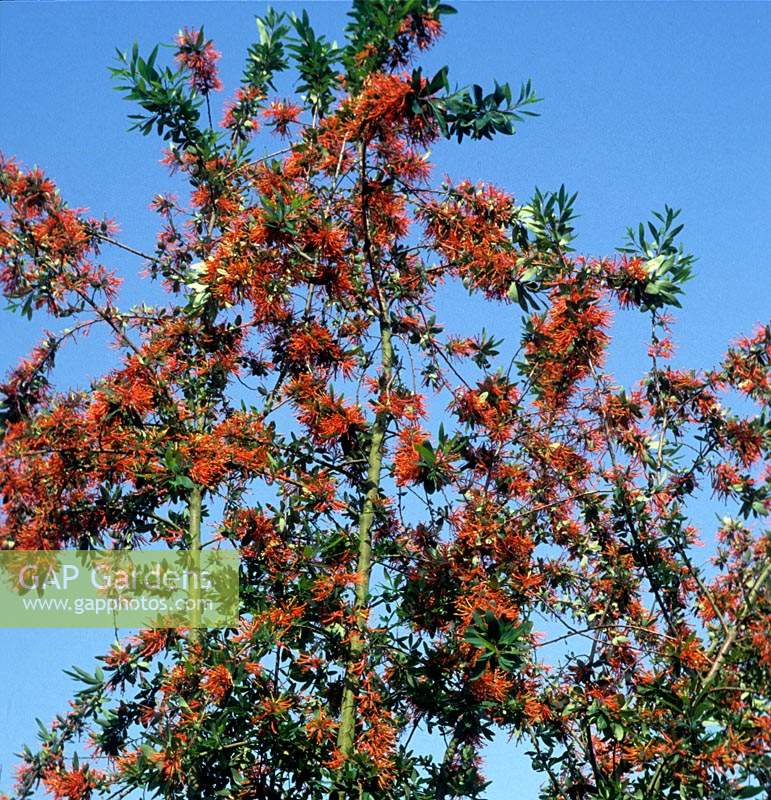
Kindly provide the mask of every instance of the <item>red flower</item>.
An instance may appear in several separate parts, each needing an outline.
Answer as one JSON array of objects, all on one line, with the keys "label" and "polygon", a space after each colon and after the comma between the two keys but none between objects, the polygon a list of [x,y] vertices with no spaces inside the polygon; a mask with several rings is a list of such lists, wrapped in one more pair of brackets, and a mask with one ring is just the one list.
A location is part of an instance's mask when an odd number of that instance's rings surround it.
[{"label": "red flower", "polygon": [[399,434],[399,444],[394,455],[394,474],[397,486],[405,486],[417,482],[421,479],[423,472],[421,464],[421,457],[416,447],[423,444],[429,436],[421,428],[412,426],[403,429]]},{"label": "red flower", "polygon": [[675,348],[672,342],[667,336],[649,346],[648,351],[648,356],[664,359],[670,359]]},{"label": "red flower", "polygon": [[216,704],[220,704],[232,687],[233,683],[232,677],[229,671],[225,665],[220,664],[215,667],[204,669],[204,678],[201,685],[211,701]]},{"label": "red flower", "polygon": [[297,122],[302,109],[297,105],[283,101],[273,101],[268,108],[262,112],[263,116],[278,135],[283,136],[287,136],[289,132],[289,126]]},{"label": "red flower", "polygon": [[293,707],[293,700],[287,696],[266,696],[259,704],[260,711],[251,719],[256,724],[265,721],[267,726],[273,734],[277,733],[279,721],[285,716],[287,711]]},{"label": "red flower", "polygon": [[99,773],[91,770],[86,766],[68,771],[60,770],[48,772],[43,778],[43,783],[48,791],[53,794],[55,800],[84,800],[89,797],[101,777]]},{"label": "red flower", "polygon": [[175,59],[191,72],[190,83],[199,93],[206,95],[211,91],[221,91],[222,85],[217,74],[216,63],[222,55],[214,49],[211,40],[203,41],[203,30],[190,29],[186,28],[178,33],[176,40],[178,48]]},{"label": "red flower", "polygon": [[539,403],[545,410],[558,411],[565,407],[577,384],[590,373],[592,365],[601,365],[609,338],[606,330],[610,322],[610,312],[600,305],[602,296],[596,288],[569,280],[557,287],[551,292],[552,306],[545,315],[531,317],[532,332],[526,342],[526,353],[533,366],[533,378],[540,394]]},{"label": "red flower", "polygon": [[142,631],[136,636],[131,638],[132,643],[142,648],[137,652],[144,657],[150,657],[164,650],[170,643],[173,638],[173,631],[164,629],[147,629]]},{"label": "red flower", "polygon": [[306,723],[305,728],[308,736],[318,744],[322,744],[330,739],[337,725],[333,719],[325,714],[322,709]]}]

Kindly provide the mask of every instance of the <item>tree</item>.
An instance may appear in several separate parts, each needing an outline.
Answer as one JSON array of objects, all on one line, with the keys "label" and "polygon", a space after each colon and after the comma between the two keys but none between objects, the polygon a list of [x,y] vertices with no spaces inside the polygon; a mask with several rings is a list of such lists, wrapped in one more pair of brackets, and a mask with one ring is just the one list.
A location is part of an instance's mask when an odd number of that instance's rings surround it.
[{"label": "tree", "polygon": [[[429,145],[442,136],[462,142],[512,133],[536,102],[531,86],[452,89],[446,68],[429,78],[413,63],[438,35],[449,6],[426,0],[355,0],[342,48],[315,33],[307,16],[264,15],[234,99],[218,127],[211,121],[210,94],[220,90],[216,51],[201,29],[179,32],[173,64],[160,65],[159,53],[119,52],[114,76],[138,109],[133,127],[167,141],[166,163],[190,182],[189,202],[160,194],[153,202],[162,222],[154,254],[136,253],[168,290],[168,304],[120,309],[117,277],[98,262],[104,247],[123,247],[112,226],[68,206],[45,175],[4,158],[0,164],[0,282],[12,306],[27,316],[42,311],[69,326],[45,339],[3,386],[1,546],[8,549],[237,546],[242,552],[242,623],[224,631],[146,630],[112,649],[95,675],[84,673],[70,712],[41,733],[41,749],[24,751],[16,795],[29,798],[40,783],[58,800],[150,790],[167,798],[439,798],[484,796],[478,750],[499,729],[529,741],[545,798],[750,797],[769,785],[769,537],[753,527],[769,510],[767,456],[771,328],[762,328],[731,346],[722,364],[706,373],[669,367],[671,317],[694,261],[679,243],[678,212],[666,207],[607,258],[581,256],[573,251],[575,194],[537,191],[524,205],[490,184],[430,185]],[[526,312],[514,344],[471,329],[465,338],[450,337],[432,312],[432,300],[449,280],[490,301],[491,313]],[[110,329],[122,362],[85,392],[57,391],[48,378],[59,350],[98,324]],[[613,305],[637,310],[650,319],[650,368],[635,388],[623,391],[603,369]],[[726,504],[713,571],[695,565],[689,510],[710,487]],[[248,142],[260,123],[287,141],[278,152],[257,158]],[[294,101],[276,100],[275,76],[292,68],[297,76]],[[417,728],[435,736],[443,749],[436,758],[410,746]]]}]

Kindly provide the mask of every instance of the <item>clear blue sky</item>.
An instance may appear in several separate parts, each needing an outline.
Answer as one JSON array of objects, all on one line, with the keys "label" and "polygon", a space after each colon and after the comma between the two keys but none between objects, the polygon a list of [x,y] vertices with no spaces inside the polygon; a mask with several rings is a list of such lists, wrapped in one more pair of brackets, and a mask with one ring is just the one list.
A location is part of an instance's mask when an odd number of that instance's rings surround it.
[{"label": "clear blue sky", "polygon": [[[707,367],[716,362],[729,339],[768,318],[771,289],[771,162],[768,145],[771,140],[771,3],[574,3],[458,2],[459,15],[447,19],[446,36],[427,59],[428,70],[448,63],[451,81],[490,84],[494,78],[515,83],[530,77],[543,100],[540,118],[525,123],[516,137],[460,147],[441,145],[436,150],[440,174],[490,180],[526,199],[535,187],[556,188],[563,182],[579,195],[579,249],[595,254],[608,253],[621,242],[624,230],[666,203],[683,208],[684,242],[700,258],[676,328],[680,344],[675,363]],[[156,220],[146,207],[152,195],[169,187],[156,140],[126,134],[128,106],[111,87],[107,71],[117,45],[124,49],[136,39],[145,52],[158,41],[168,41],[181,26],[204,26],[224,55],[220,65],[227,90],[235,88],[247,46],[255,38],[254,15],[265,11],[265,3],[47,2],[0,2],[0,150],[46,168],[71,203],[118,219],[125,242],[151,249]],[[111,638],[108,631],[0,631],[0,790],[10,788],[15,749],[34,740],[35,716],[48,720],[65,706],[72,684],[60,671],[74,663],[87,667]],[[537,781],[524,760],[503,740],[489,750],[487,766],[491,800],[516,796],[535,800]],[[5,371],[34,344],[41,326],[0,311],[0,366]],[[635,343],[640,320],[623,317],[611,364],[623,382],[640,373],[642,347]],[[59,378],[82,385],[107,363],[95,338],[89,350],[63,358]],[[339,38],[347,6],[340,1],[273,5],[289,9],[308,7],[319,29]],[[108,254],[126,280],[124,298],[129,304],[158,294],[137,278],[137,265],[129,258]],[[450,293],[443,302],[444,317],[466,322],[471,313],[460,310],[460,295]],[[491,326],[480,305],[471,305],[476,327]]]}]

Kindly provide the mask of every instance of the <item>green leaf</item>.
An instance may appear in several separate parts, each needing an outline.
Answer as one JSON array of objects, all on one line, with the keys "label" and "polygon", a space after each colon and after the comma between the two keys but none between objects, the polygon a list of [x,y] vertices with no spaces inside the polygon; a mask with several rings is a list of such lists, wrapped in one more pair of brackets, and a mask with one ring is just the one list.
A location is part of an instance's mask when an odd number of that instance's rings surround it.
[{"label": "green leaf", "polygon": [[754,797],[764,791],[764,786],[745,786],[738,790],[734,796],[737,798],[749,798]]}]

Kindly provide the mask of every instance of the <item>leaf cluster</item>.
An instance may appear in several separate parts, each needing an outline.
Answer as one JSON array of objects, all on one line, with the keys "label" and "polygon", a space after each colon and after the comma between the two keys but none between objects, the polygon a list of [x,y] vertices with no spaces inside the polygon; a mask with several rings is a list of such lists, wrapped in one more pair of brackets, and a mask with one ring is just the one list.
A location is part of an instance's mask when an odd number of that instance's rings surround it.
[{"label": "leaf cluster", "polygon": [[137,102],[147,113],[129,115],[130,119],[136,120],[129,130],[138,130],[144,135],[148,135],[155,128],[160,137],[188,150],[201,142],[202,134],[197,125],[203,99],[188,87],[186,75],[183,69],[172,70],[169,66],[158,68],[155,63],[160,49],[156,45],[146,60],[139,55],[138,44],[134,43],[131,53],[117,50],[117,58],[121,66],[110,69],[112,76],[121,81],[115,88],[126,93],[125,99]]}]

